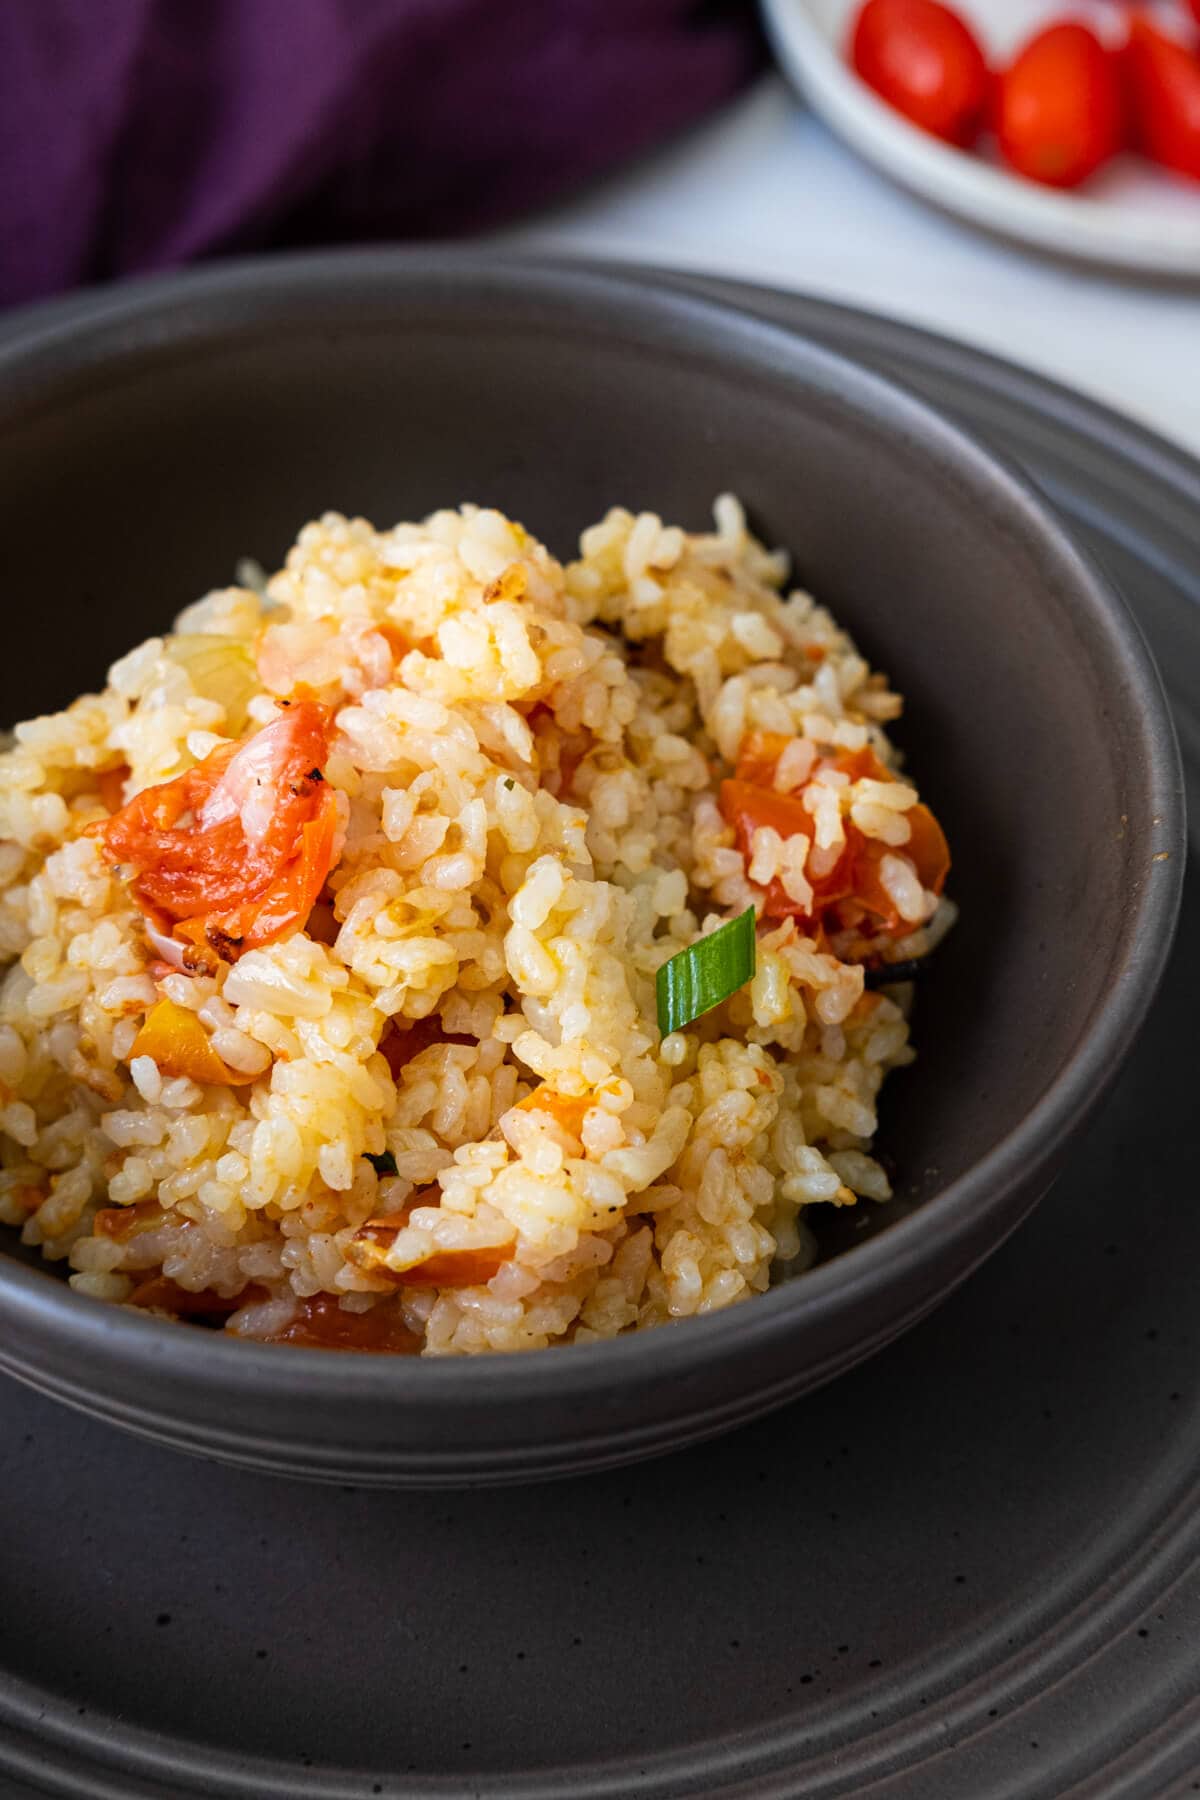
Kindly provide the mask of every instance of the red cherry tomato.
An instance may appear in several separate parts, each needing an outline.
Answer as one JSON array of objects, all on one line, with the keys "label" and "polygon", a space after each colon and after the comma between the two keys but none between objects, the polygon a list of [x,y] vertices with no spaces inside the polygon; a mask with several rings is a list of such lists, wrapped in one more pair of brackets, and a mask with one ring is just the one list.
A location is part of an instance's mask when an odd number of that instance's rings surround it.
[{"label": "red cherry tomato", "polygon": [[990,80],[983,53],[970,29],[953,9],[937,0],[867,0],[858,13],[850,41],[850,61],[862,80],[908,119],[932,135],[960,146],[968,146],[978,133],[987,108]]},{"label": "red cherry tomato", "polygon": [[[1200,180],[1200,57],[1142,17],[1130,20],[1130,37],[1123,57],[1134,139],[1138,148],[1160,164]],[[1193,8],[1200,18],[1200,0],[1193,0]]]},{"label": "red cherry tomato", "polygon": [[1071,188],[1085,181],[1123,146],[1124,109],[1119,62],[1084,24],[1069,22],[1050,26],[1029,40],[999,80],[996,97],[996,124],[1001,154],[1013,169],[1028,178],[1054,187]]}]

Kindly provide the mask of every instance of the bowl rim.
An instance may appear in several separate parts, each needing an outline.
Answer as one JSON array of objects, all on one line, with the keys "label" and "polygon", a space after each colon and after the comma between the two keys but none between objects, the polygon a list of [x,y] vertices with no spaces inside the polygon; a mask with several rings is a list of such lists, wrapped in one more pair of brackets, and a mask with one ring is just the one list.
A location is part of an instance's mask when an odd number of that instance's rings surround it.
[{"label": "bowl rim", "polygon": [[[893,436],[908,435],[928,451],[952,458],[965,488],[1002,497],[1005,512],[1065,578],[1122,669],[1124,722],[1140,741],[1161,856],[1153,880],[1128,882],[1125,960],[1053,1080],[1021,1120],[963,1172],[880,1233],[739,1306],[677,1322],[686,1329],[634,1333],[592,1344],[555,1346],[555,1355],[487,1353],[468,1357],[333,1355],[322,1349],[234,1340],[78,1294],[49,1270],[0,1254],[0,1323],[11,1346],[31,1331],[67,1362],[86,1370],[89,1353],[108,1367],[152,1362],[192,1391],[220,1389],[344,1405],[382,1402],[433,1415],[458,1402],[579,1402],[630,1378],[671,1381],[726,1356],[783,1344],[802,1325],[817,1331],[845,1309],[866,1307],[938,1256],[978,1240],[985,1217],[1003,1221],[967,1264],[983,1260],[1032,1203],[1006,1219],[1006,1203],[1098,1103],[1145,1019],[1169,955],[1181,898],[1186,845],[1182,764],[1161,680],[1139,627],[1114,588],[1020,471],[901,384],[795,331],[744,312],[730,302],[651,282],[614,264],[468,248],[399,247],[238,258],[117,288],[81,317],[34,314],[0,350],[0,380],[33,376],[143,352],[148,341],[220,336],[240,303],[334,302],[366,284],[384,297],[394,286],[492,288],[516,304],[538,302],[570,311],[599,298],[626,309],[630,322],[690,318],[728,339],[731,354],[750,336],[788,360],[798,356],[850,408]],[[43,1383],[31,1362],[0,1341],[0,1369],[72,1400],[59,1383]]]}]

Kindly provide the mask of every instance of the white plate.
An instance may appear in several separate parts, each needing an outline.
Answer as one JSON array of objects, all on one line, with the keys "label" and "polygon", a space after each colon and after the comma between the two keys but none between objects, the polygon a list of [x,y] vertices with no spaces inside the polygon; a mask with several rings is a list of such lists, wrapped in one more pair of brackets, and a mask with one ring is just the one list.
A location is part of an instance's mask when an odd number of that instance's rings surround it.
[{"label": "white plate", "polygon": [[[1119,157],[1082,191],[1068,193],[1040,187],[1010,174],[984,154],[959,152],[914,127],[867,88],[844,62],[844,44],[859,0],[763,0],[766,22],[781,65],[824,119],[864,156],[911,190],[979,225],[1055,253],[1146,272],[1200,276],[1200,186],[1132,157]],[[1033,28],[1064,12],[1063,0],[972,0],[961,9],[974,25],[990,58],[1005,57]],[[1069,11],[1111,25],[1116,8],[1078,3]]]}]

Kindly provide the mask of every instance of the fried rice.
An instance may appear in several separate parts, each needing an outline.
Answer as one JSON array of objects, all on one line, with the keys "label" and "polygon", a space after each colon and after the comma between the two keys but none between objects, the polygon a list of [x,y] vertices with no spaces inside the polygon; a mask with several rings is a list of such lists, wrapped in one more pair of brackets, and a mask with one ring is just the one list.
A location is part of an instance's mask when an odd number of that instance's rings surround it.
[{"label": "fried rice", "polygon": [[[332,513],[304,527],[279,574],[210,594],[112,666],[104,692],[16,727],[0,773],[0,1220],[69,1271],[76,1291],[259,1339],[436,1354],[515,1350],[606,1338],[740,1302],[813,1259],[807,1209],[887,1201],[890,1181],[871,1150],[883,1077],[911,1060],[907,987],[887,967],[923,958],[951,923],[944,841],[888,739],[902,702],[813,598],[786,590],[787,562],[749,535],[738,502],[723,495],[705,535],[616,508],[582,535],[579,558],[564,567],[518,523],[471,505],[382,531]],[[758,914],[754,978],[682,1030],[660,1031],[654,987],[659,967],[751,906]]]}]

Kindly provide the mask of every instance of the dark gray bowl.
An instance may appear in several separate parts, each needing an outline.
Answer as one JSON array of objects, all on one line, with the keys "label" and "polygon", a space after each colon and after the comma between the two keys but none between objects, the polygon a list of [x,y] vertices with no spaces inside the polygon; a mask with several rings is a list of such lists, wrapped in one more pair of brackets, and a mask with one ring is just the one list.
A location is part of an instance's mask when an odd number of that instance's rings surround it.
[{"label": "dark gray bowl", "polygon": [[389,521],[466,497],[502,506],[567,554],[580,527],[617,500],[698,526],[719,489],[739,492],[763,536],[793,549],[799,577],[825,599],[909,698],[900,738],[951,839],[962,919],[920,992],[916,1067],[890,1080],[879,1141],[898,1169],[898,1200],[828,1234],[821,1267],[731,1312],[613,1343],[517,1357],[428,1362],[250,1345],[85,1300],[8,1238],[0,1255],[0,1368],[69,1403],[177,1447],[296,1475],[396,1486],[503,1482],[605,1466],[714,1434],[828,1379],[889,1341],[961,1281],[1037,1201],[1131,1045],[1164,968],[1184,866],[1181,772],[1157,676],[1127,611],[1019,479],[917,401],[814,345],[731,311],[596,272],[419,252],[276,261],[194,275],[115,302],[97,323],[49,325],[0,354],[0,564],[10,632],[0,713],[6,719],[58,705],[102,679],[106,661],[231,571],[240,554],[276,559],[304,519],[329,506]]}]

